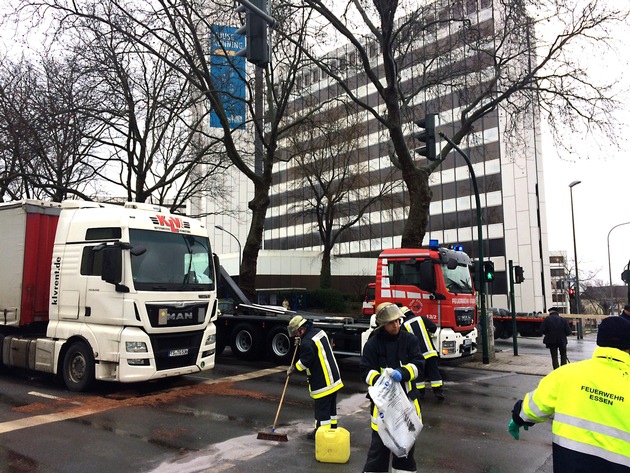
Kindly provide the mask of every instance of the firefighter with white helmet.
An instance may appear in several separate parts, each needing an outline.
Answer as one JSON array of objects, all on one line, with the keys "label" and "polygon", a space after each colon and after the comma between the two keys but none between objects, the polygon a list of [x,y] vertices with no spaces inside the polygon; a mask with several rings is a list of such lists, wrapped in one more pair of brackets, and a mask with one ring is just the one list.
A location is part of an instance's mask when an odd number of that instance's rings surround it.
[{"label": "firefighter with white helmet", "polygon": [[326,332],[314,327],[312,322],[297,314],[289,321],[288,332],[290,336],[300,336],[300,359],[288,369],[287,376],[296,371],[306,371],[310,394],[314,402],[315,429],[307,435],[307,439],[315,439],[315,433],[320,426],[329,426],[336,429],[338,420],[336,400],[338,391],[343,387],[339,368]]},{"label": "firefighter with white helmet", "polygon": [[[404,316],[401,311],[394,303],[382,303],[377,307],[375,316],[377,327],[365,345],[360,362],[360,374],[369,386],[373,386],[387,368],[393,368],[392,378],[395,382],[399,382],[420,416],[419,394],[416,385],[416,379],[423,379],[423,365],[424,361],[417,338],[409,332],[401,329],[401,323]],[[396,457],[384,444],[379,436],[376,421],[378,412],[373,402],[371,408],[372,417],[371,422],[372,431],[371,444],[368,451],[366,462],[362,471],[367,472],[389,472],[390,458],[392,471],[401,472],[417,472],[414,454],[415,444],[406,457]]]}]

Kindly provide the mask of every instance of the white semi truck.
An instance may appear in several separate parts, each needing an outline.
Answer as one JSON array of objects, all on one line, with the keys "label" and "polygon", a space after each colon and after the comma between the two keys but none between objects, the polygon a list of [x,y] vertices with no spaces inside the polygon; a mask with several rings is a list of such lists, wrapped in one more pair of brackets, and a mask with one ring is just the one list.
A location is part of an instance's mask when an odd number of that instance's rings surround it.
[{"label": "white semi truck", "polygon": [[24,200],[0,205],[0,226],[3,232],[0,244],[0,361],[4,366],[24,368],[59,375],[69,390],[82,392],[95,380],[134,382],[187,374],[214,368],[217,334],[214,323],[217,315],[216,271],[219,259],[213,258],[206,228],[197,220],[173,214],[158,206],[131,202],[121,205],[69,200],[59,203]]}]

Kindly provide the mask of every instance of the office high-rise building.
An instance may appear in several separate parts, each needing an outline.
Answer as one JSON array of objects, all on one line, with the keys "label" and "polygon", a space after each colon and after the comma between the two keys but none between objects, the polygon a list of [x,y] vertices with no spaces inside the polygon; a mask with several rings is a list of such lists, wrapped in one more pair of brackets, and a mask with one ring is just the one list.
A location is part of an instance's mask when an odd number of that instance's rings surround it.
[{"label": "office high-rise building", "polygon": [[[510,261],[524,269],[525,282],[514,286],[517,311],[543,311],[551,301],[549,264],[539,120],[537,110],[532,108],[525,116],[520,132],[521,139],[516,147],[507,135],[507,120],[502,109],[497,109],[475,122],[475,131],[459,145],[470,158],[476,177],[481,201],[485,258],[493,261],[496,277],[487,290],[489,306],[508,308],[509,281],[508,270]],[[334,120],[342,126],[358,127],[363,131],[352,151],[344,151],[353,160],[342,164],[364,177],[359,181],[364,193],[351,195],[338,209],[351,213],[356,210],[351,199],[377,192],[384,175],[396,183],[388,191],[391,198],[376,204],[333,249],[339,275],[344,273],[342,261],[354,258],[375,258],[382,249],[399,247],[408,209],[408,197],[399,172],[392,166],[388,153],[388,134],[368,112],[355,110]],[[423,245],[436,238],[443,246],[459,244],[474,258],[477,253],[477,222],[474,190],[465,160],[454,151],[431,175],[430,184],[433,196],[430,206],[430,216]],[[308,212],[304,203],[312,199],[310,187],[303,185],[296,160],[279,161],[274,170],[274,180],[270,195],[271,203],[266,217],[263,250],[318,252],[322,247],[314,216]],[[414,121],[428,112],[437,112],[441,129],[449,133],[457,124],[461,107],[467,105],[465,90],[456,84],[466,84],[463,79],[452,84],[418,96],[409,106],[408,121],[409,146],[413,147]],[[467,16],[474,24],[493,24],[496,20],[491,0],[443,1],[432,4],[434,19],[448,20],[449,15]],[[357,58],[351,47],[343,46],[325,55],[335,60],[339,71],[351,78],[348,83],[354,84],[353,93],[366,102],[375,101],[373,90],[359,67],[353,68]],[[297,82],[307,96],[329,100],[332,96],[347,102],[343,91],[333,81],[314,66],[303,70]],[[460,33],[461,22],[444,21],[436,24],[423,41],[413,46],[426,49],[435,44],[453,39]],[[417,79],[417,64],[409,63],[398,71],[405,85],[412,87]],[[376,67],[381,59],[377,45],[367,44],[366,49]],[[295,137],[282,143],[278,153],[288,155],[296,142]],[[458,51],[454,50],[440,58],[447,65],[460,59]],[[243,215],[238,224],[238,234],[245,235],[249,220]],[[476,81],[484,74],[483,68],[463,73]],[[296,99],[292,105],[297,114],[310,100]],[[247,209],[246,194],[241,189],[240,209]],[[291,264],[278,266],[277,271],[291,271]]]}]

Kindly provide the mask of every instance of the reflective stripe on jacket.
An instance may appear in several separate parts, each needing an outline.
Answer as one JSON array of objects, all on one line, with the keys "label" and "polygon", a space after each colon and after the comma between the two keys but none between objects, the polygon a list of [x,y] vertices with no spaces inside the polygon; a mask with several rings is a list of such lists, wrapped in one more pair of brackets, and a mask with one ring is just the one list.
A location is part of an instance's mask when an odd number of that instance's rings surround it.
[{"label": "reflective stripe on jacket", "polygon": [[404,323],[404,328],[411,333],[413,333],[418,339],[420,343],[420,349],[425,359],[437,356],[437,352],[433,345],[431,336],[422,318],[418,316],[412,318]]},{"label": "reflective stripe on jacket", "polygon": [[525,422],[543,422],[553,416],[552,430],[554,443],[576,453],[572,471],[585,471],[578,468],[584,467],[584,454],[597,457],[611,464],[610,472],[622,465],[630,469],[630,354],[614,348],[598,347],[594,353],[592,359],[562,366],[543,378],[537,388],[525,396],[518,416]]},{"label": "reflective stripe on jacket", "polygon": [[300,348],[300,358],[296,364],[297,370],[302,371],[306,370],[308,379],[310,394],[313,399],[320,398],[333,393],[337,391],[343,387],[339,369],[326,333],[322,330],[314,328],[309,328],[302,337]]}]

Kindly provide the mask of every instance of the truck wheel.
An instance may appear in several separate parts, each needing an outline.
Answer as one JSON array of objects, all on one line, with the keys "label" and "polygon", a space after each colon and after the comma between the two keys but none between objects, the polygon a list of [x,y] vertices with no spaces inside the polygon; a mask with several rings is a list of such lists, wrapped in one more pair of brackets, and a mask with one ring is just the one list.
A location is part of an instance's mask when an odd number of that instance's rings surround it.
[{"label": "truck wheel", "polygon": [[292,358],[293,342],[291,338],[288,335],[286,328],[287,327],[279,326],[272,329],[268,335],[266,341],[267,352],[270,359],[272,362],[280,364],[286,364],[290,363]]},{"label": "truck wheel", "polygon": [[90,348],[84,342],[75,342],[67,349],[63,362],[63,380],[68,390],[76,392],[83,391],[88,388],[94,379],[94,362],[93,355]]},{"label": "truck wheel", "polygon": [[249,360],[254,359],[259,353],[262,347],[262,335],[260,330],[256,330],[255,327],[249,324],[241,324],[236,326],[233,332],[231,346],[232,351],[235,356],[240,359]]}]

